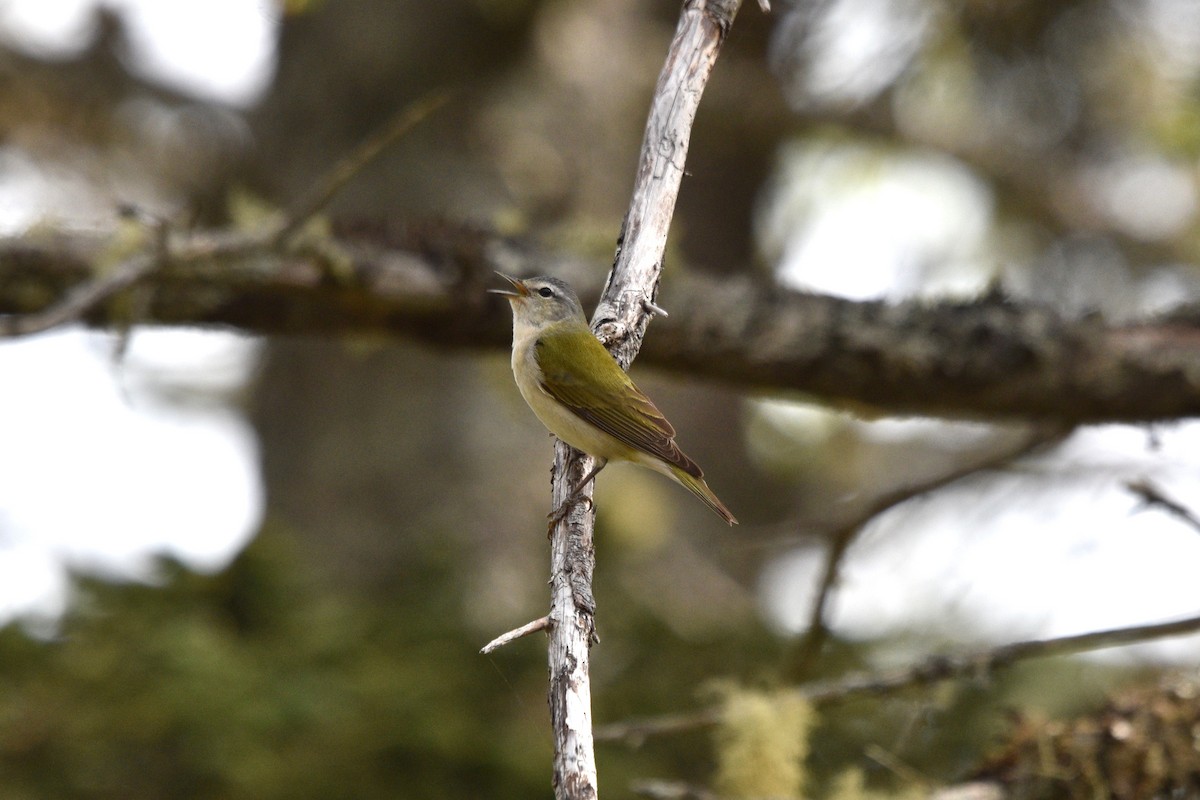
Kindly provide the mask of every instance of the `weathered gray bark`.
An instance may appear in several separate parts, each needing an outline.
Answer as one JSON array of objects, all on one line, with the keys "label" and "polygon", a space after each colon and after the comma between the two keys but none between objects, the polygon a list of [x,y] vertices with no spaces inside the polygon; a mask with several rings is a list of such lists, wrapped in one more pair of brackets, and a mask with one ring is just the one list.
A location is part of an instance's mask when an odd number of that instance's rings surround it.
[{"label": "weathered gray bark", "polygon": [[[1200,311],[1185,308],[1168,316],[1116,325],[1098,317],[1067,318],[1050,309],[993,295],[970,301],[859,302],[789,291],[745,281],[716,282],[678,278],[667,287],[669,318],[660,318],[641,355],[641,362],[766,393],[803,392],[831,402],[866,405],[874,412],[988,419],[1021,418],[1068,424],[1108,421],[1166,421],[1200,414]],[[140,324],[211,325],[267,334],[383,334],[415,338],[445,346],[507,348],[512,334],[508,310],[484,295],[494,269],[520,275],[557,274],[573,282],[586,302],[595,297],[604,266],[471,229],[443,225],[420,228],[361,228],[313,248],[282,252],[244,234],[212,233],[173,236],[163,262],[149,243],[115,266],[101,261],[105,239],[76,235],[0,243],[0,337],[26,333],[76,318],[101,327]],[[639,309],[640,289],[613,293],[596,317],[602,322]],[[83,306],[63,307],[68,293],[84,291],[91,299]],[[127,301],[130,274],[139,303]]]},{"label": "weathered gray bark", "polygon": [[[700,99],[741,0],[694,0],[686,2],[653,96],[632,197],[619,240],[616,259],[592,322],[593,329],[625,369],[637,355],[653,310],[670,225],[683,174],[692,127]],[[555,528],[552,535],[551,621],[549,656],[551,718],[555,735],[554,788],[558,798],[594,798],[598,791],[591,716],[589,649],[595,638],[595,603],[590,585],[595,564],[593,532],[595,519],[590,486],[585,489],[587,502],[580,503]],[[593,467],[592,459],[558,442],[552,475],[554,508],[567,501],[573,489]]]}]

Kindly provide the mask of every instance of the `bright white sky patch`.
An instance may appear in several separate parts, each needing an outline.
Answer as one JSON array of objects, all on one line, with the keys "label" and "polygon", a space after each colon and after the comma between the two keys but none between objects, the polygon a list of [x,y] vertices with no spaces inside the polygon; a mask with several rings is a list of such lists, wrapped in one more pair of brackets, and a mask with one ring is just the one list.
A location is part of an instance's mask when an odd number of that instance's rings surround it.
[{"label": "bright white sky patch", "polygon": [[101,4],[119,11],[126,22],[133,69],[149,78],[202,98],[242,106],[251,104],[268,86],[274,69],[278,4],[273,0],[104,0],[3,0],[0,4],[0,35],[9,42],[43,53],[66,55],[86,47],[92,35],[93,12]]},{"label": "bright white sky patch", "polygon": [[852,299],[874,299],[907,295],[974,295],[987,282],[992,268],[980,260],[991,217],[991,196],[975,176],[955,161],[936,154],[888,153],[863,146],[816,142],[796,145],[784,151],[774,192],[761,219],[761,233],[782,282],[795,288],[811,289]]},{"label": "bright white sky patch", "polygon": [[[108,336],[68,330],[0,346],[0,375],[4,375],[5,391],[0,394],[0,442],[5,443],[0,465],[0,560],[5,599],[0,600],[0,621],[21,607],[49,610],[60,606],[66,566],[129,578],[147,577],[155,554],[170,554],[197,569],[221,568],[249,539],[260,521],[264,504],[254,432],[238,413],[216,398],[195,407],[168,405],[130,387],[126,398],[120,379],[121,368],[112,366]],[[226,377],[237,364],[243,382],[254,360],[255,345],[248,339],[211,333],[173,332],[164,340],[174,348],[173,368],[202,377],[214,361]],[[138,383],[139,340],[158,347],[154,331],[135,333],[129,368],[132,384]],[[186,388],[195,394],[203,391],[204,382],[197,377]]]},{"label": "bright white sky patch", "polygon": [[[1200,469],[1200,423],[1185,423],[1164,431],[1159,446],[1150,448],[1145,431],[1129,426],[1105,426],[1081,430],[1056,451],[1025,465],[1026,470],[998,474],[984,486],[976,483],[954,487],[897,508],[875,521],[849,550],[832,606],[832,624],[840,635],[866,639],[906,630],[982,642],[1017,638],[1059,636],[1115,627],[1171,620],[1200,613],[1195,577],[1200,566],[1200,533],[1159,510],[1147,509],[1122,485],[1129,480],[1147,478],[1171,497],[1190,498]],[[788,631],[804,629],[822,553],[803,548],[771,565],[761,585],[763,601],[772,617]],[[1141,652],[1165,658],[1195,659],[1199,641],[1194,637],[1142,645]]]},{"label": "bright white sky patch", "polygon": [[1184,227],[1194,224],[1197,210],[1197,193],[1192,167],[1187,164],[1175,164],[1149,155],[1139,158],[1114,159],[1084,174],[1084,196],[1119,228],[1134,236],[1150,240],[1176,236]]},{"label": "bright white sky patch", "polygon": [[[1144,477],[1194,507],[1196,478],[1200,473],[1200,422],[1157,428],[1160,446],[1151,449],[1145,429],[1106,425],[1080,430],[1026,474],[1003,474],[968,487],[951,487],[892,511],[875,521],[849,552],[842,581],[831,606],[832,623],[840,635],[866,639],[913,630],[984,641],[1071,634],[1200,614],[1196,575],[1200,567],[1200,533],[1159,511],[1137,512],[1139,502],[1123,484]],[[855,299],[898,300],[911,297],[978,296],[996,268],[990,194],[967,168],[947,157],[834,141],[796,144],[783,153],[776,184],[759,219],[760,240],[781,281],[793,287]],[[793,632],[806,623],[822,554],[808,547],[777,560],[764,574],[760,594],[771,618]],[[857,421],[860,441],[949,445],[970,431],[960,425],[932,420]],[[827,411],[811,407],[795,415],[781,402],[756,404],[756,411],[776,423],[770,430],[794,437],[793,447],[822,448],[845,427],[828,422]],[[1120,299],[1125,306],[1157,309],[1197,294],[1197,281],[1165,272],[1153,280],[1130,284]],[[1196,637],[1143,646],[1141,653],[1193,660],[1200,646]],[[1072,290],[1096,280],[1094,258],[1086,275],[1076,265],[1063,278]],[[1178,204],[1193,214],[1195,199],[1189,194]],[[1043,290],[1038,301],[1057,302],[1061,297]]]},{"label": "bright white sky patch", "polygon": [[812,99],[836,104],[865,102],[891,84],[916,55],[930,27],[930,13],[927,4],[910,0],[833,0],[822,4],[799,4],[781,9],[771,47],[771,58],[794,105],[805,106]]},{"label": "bright white sky patch", "polygon": [[[248,380],[258,346],[244,337],[192,331],[135,331],[125,362],[113,365],[109,337],[71,329],[0,346],[0,624],[21,614],[51,620],[66,608],[70,567],[128,579],[151,578],[154,557],[169,554],[197,569],[218,569],[234,556],[257,530],[264,503],[254,432],[226,398]],[[248,105],[267,87],[274,67],[278,7],[274,0],[107,0],[126,22],[131,68],[152,79],[205,99]],[[95,225],[97,216],[111,224],[114,197],[100,196],[79,164],[61,163],[47,173],[16,150],[2,149],[0,159],[0,233],[17,232],[51,214],[56,223],[70,227]],[[0,0],[0,35],[8,44],[51,56],[69,56],[90,45],[98,0]],[[113,195],[127,201],[132,192],[117,186]]]},{"label": "bright white sky patch", "polygon": [[96,0],[3,0],[0,4],[0,35],[5,41],[39,53],[62,56],[78,52],[85,48],[93,33],[91,11],[97,5]]}]

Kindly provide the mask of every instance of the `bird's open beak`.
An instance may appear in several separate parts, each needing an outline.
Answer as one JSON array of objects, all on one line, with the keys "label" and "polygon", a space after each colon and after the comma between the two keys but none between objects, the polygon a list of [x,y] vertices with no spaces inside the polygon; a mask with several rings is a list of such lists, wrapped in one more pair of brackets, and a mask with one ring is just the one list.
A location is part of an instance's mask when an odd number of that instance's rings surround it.
[{"label": "bird's open beak", "polygon": [[515,291],[507,289],[488,289],[487,292],[501,295],[512,298],[522,298],[530,296],[530,291],[522,281],[516,278],[497,272],[496,274],[507,281]]}]

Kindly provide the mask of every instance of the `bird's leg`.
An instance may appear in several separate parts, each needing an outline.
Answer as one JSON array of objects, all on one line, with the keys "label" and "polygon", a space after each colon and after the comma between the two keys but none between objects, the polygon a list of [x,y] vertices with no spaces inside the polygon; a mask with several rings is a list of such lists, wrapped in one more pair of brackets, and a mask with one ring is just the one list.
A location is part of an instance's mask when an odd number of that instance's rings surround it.
[{"label": "bird's leg", "polygon": [[[580,494],[585,486],[602,470],[607,463],[606,459],[595,458],[595,465],[571,490],[567,497],[556,510],[548,514],[548,537],[554,528],[567,514],[573,505],[581,499]],[[590,498],[583,498],[590,506],[592,502]]]}]

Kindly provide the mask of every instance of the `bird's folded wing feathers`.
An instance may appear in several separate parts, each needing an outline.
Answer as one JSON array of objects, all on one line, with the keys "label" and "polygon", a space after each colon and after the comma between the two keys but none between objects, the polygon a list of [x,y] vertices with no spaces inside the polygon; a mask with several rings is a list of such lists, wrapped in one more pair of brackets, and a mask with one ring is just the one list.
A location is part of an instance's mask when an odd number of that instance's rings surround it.
[{"label": "bird's folded wing feathers", "polygon": [[555,354],[567,348],[536,347],[538,365],[542,372],[541,388],[581,418],[630,447],[661,459],[698,478],[703,474],[699,467],[674,444],[675,430],[647,396],[638,389],[599,342],[589,334],[594,347],[589,344],[570,348],[571,358]]}]

